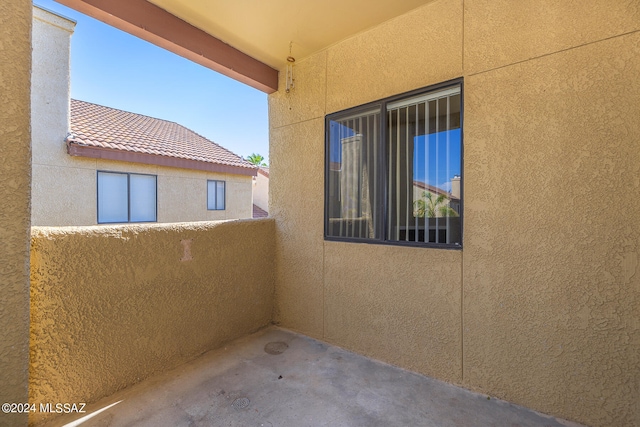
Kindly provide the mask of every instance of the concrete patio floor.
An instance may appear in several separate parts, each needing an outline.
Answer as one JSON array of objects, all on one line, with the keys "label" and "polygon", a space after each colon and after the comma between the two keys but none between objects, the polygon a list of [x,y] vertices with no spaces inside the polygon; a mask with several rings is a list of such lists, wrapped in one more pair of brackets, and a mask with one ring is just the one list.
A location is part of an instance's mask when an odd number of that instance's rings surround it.
[{"label": "concrete patio floor", "polygon": [[[579,426],[578,424],[546,416],[516,405],[475,393],[376,361],[283,329],[272,327],[235,341],[220,349],[209,352],[188,364],[144,381],[87,407],[86,420],[80,424],[72,421],[81,417],[62,417],[49,422],[47,426],[208,426],[294,427],[311,426],[365,426],[504,427],[532,427]],[[96,416],[95,411],[116,403]]]}]

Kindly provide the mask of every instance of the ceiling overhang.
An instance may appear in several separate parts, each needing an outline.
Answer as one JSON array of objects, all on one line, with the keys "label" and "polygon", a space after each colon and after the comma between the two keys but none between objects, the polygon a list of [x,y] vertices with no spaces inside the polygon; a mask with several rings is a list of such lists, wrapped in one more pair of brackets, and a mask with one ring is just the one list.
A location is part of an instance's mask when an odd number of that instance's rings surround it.
[{"label": "ceiling overhang", "polygon": [[429,0],[399,0],[376,2],[368,0],[179,0],[55,0],[58,2],[157,45],[202,65],[267,93],[278,91],[278,71],[288,64],[289,55],[299,61],[343,40],[433,1]]},{"label": "ceiling overhang", "polygon": [[278,71],[175,16],[161,8],[145,0],[55,0],[60,3],[154,44],[266,93],[272,93],[278,90]]}]

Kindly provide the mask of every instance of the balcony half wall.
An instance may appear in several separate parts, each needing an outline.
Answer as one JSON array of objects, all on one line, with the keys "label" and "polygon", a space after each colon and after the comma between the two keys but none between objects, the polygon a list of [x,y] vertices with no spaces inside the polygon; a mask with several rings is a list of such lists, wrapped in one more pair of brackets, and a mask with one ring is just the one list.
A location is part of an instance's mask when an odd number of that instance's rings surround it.
[{"label": "balcony half wall", "polygon": [[[155,373],[173,368],[225,343],[268,325],[272,317],[274,290],[274,220],[265,219],[212,222],[51,228],[47,227],[33,228],[31,247],[31,312],[29,394],[30,402],[91,402],[131,385]],[[32,414],[31,423],[40,421],[39,414]]]}]

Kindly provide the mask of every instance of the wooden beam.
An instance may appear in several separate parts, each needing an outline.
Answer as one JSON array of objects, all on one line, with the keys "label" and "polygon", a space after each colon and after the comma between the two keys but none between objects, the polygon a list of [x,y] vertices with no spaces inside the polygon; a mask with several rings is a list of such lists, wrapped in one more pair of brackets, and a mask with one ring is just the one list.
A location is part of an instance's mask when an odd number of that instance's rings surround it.
[{"label": "wooden beam", "polygon": [[272,93],[278,90],[278,71],[169,13],[163,9],[145,0],[56,0],[57,2],[159,46],[195,62],[266,93]]}]

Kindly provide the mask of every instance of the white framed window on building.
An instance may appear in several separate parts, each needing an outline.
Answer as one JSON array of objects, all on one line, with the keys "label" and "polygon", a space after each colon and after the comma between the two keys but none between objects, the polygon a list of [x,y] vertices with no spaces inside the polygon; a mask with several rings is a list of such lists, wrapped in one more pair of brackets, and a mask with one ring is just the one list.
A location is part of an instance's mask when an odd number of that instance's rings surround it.
[{"label": "white framed window on building", "polygon": [[225,210],[225,201],[226,185],[225,181],[215,180],[207,180],[207,210]]},{"label": "white framed window on building", "polygon": [[462,79],[453,81],[377,101],[326,116],[325,129],[325,239],[345,241],[433,247],[462,248]]},{"label": "white framed window on building", "polygon": [[144,222],[157,222],[157,177],[153,175],[103,171],[97,171],[97,220],[98,224],[113,223]]}]

